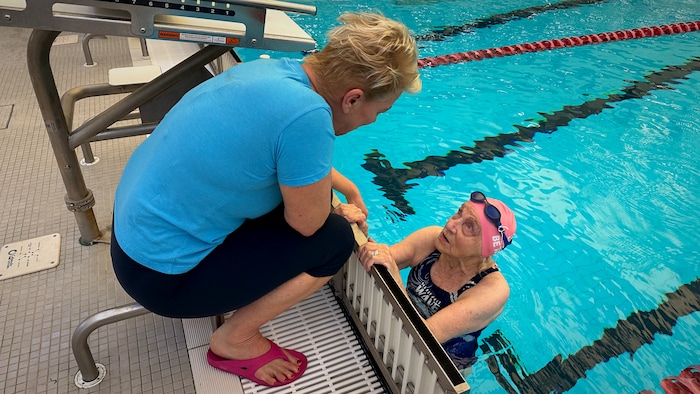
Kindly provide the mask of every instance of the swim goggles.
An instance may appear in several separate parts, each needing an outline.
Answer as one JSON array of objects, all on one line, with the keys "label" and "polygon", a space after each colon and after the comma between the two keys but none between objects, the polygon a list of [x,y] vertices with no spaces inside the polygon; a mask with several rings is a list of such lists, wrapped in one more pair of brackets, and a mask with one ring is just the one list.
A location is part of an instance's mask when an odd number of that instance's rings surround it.
[{"label": "swim goggles", "polygon": [[484,203],[484,213],[491,223],[495,225],[498,231],[501,235],[503,239],[504,243],[504,248],[513,243],[506,237],[505,230],[501,222],[501,214],[499,210],[493,205],[489,203],[486,197],[481,191],[476,191],[471,193],[470,197],[470,201],[477,203]]}]

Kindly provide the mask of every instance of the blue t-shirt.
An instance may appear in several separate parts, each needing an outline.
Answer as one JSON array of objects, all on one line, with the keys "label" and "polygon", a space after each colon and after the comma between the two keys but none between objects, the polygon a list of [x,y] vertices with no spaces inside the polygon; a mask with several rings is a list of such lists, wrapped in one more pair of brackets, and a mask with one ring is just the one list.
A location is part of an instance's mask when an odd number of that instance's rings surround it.
[{"label": "blue t-shirt", "polygon": [[[423,318],[427,319],[445,307],[455,302],[462,293],[473,287],[484,277],[493,272],[499,271],[497,266],[491,267],[477,274],[458,290],[452,293],[447,292],[433,283],[430,274],[430,269],[440,256],[440,252],[435,250],[417,265],[410,270],[407,280],[407,294]],[[442,344],[444,349],[458,369],[462,370],[474,364],[476,360],[477,340],[482,330],[476,331],[452,338]]]},{"label": "blue t-shirt", "polygon": [[164,273],[177,274],[189,271],[247,219],[261,217],[283,202],[279,184],[292,187],[308,185],[320,180],[331,172],[334,134],[330,108],[324,99],[312,90],[309,79],[298,61],[289,59],[277,60],[262,59],[238,65],[192,89],[171,109],[151,135],[136,149],[125,168],[115,196],[114,229],[121,247],[131,258],[145,266]]}]

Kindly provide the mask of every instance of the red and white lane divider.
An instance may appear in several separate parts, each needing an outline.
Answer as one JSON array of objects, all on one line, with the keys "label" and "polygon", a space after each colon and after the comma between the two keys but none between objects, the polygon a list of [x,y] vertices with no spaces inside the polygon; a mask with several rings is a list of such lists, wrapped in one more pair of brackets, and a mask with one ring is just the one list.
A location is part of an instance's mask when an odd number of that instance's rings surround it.
[{"label": "red and white lane divider", "polygon": [[471,51],[418,59],[418,67],[421,68],[472,61],[477,61],[489,58],[509,56],[525,53],[557,49],[567,47],[579,46],[609,42],[690,32],[700,30],[700,21],[694,21],[647,27],[603,33],[593,34],[521,44]]}]

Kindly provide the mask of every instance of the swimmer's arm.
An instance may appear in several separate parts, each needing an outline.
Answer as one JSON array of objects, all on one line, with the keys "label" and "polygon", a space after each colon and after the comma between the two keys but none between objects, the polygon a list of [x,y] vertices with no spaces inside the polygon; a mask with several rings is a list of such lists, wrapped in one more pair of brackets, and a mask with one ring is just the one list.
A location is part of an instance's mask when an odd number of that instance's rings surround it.
[{"label": "swimmer's arm", "polygon": [[398,243],[393,245],[389,248],[390,252],[400,270],[407,267],[413,267],[420,263],[425,257],[435,250],[435,241],[443,228],[439,226],[430,226],[417,230]]},{"label": "swimmer's arm", "polygon": [[434,250],[435,239],[441,230],[441,227],[434,226],[421,229],[411,234],[402,241],[392,246],[376,243],[371,239],[366,243],[360,246],[358,250],[358,257],[365,270],[369,272],[373,265],[380,265],[385,266],[400,287],[405,291],[405,287],[400,274],[400,270],[407,267],[416,265],[421,259],[425,257]]},{"label": "swimmer's arm", "polygon": [[296,187],[291,187],[280,185],[280,189],[283,197],[284,205],[284,215],[285,219],[289,225],[301,234],[305,236],[311,236],[325,223],[330,213],[331,201],[331,172],[327,176],[316,182],[308,185]]},{"label": "swimmer's arm", "polygon": [[439,342],[443,343],[454,337],[482,329],[495,320],[502,311],[510,293],[510,289],[503,275],[499,272],[494,272],[481,280],[477,285],[463,293],[456,302],[444,308],[426,320],[426,324]]}]

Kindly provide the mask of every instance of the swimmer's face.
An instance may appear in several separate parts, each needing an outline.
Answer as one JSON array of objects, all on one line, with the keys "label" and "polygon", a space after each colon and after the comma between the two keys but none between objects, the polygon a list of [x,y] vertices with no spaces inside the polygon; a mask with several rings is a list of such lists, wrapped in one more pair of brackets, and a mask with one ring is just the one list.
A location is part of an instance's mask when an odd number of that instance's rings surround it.
[{"label": "swimmer's face", "polygon": [[465,257],[481,256],[481,224],[474,207],[471,203],[465,202],[447,222],[438,238],[436,242],[436,247],[441,253],[460,258]]}]

